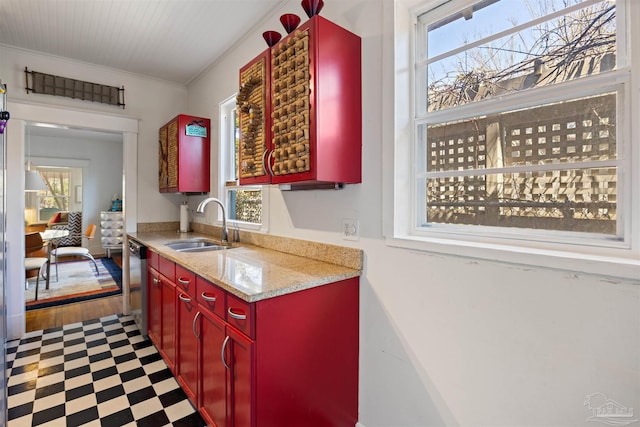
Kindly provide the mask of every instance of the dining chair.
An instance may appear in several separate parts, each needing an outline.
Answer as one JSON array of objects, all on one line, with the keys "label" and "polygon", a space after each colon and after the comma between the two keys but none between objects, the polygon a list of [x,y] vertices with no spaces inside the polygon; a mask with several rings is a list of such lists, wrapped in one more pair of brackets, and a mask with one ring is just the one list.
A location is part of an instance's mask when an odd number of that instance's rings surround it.
[{"label": "dining chair", "polygon": [[[88,258],[93,262],[96,270],[96,274],[100,274],[98,268],[96,261],[87,248],[79,246],[66,246],[62,247],[57,247],[51,251],[56,269],[56,280],[58,277],[58,259],[62,257],[68,257],[75,256]],[[94,239],[96,228],[96,224],[90,224],[87,228],[86,232],[82,235],[80,237],[88,239]]]},{"label": "dining chair", "polygon": [[[25,272],[36,271],[37,269],[36,278],[35,300],[38,300],[39,281],[41,276],[46,279],[46,287],[49,288],[49,277],[45,275],[43,270],[49,260],[47,250],[47,245],[43,240],[39,232],[25,233]],[[37,256],[43,254],[43,252],[48,256]]]}]

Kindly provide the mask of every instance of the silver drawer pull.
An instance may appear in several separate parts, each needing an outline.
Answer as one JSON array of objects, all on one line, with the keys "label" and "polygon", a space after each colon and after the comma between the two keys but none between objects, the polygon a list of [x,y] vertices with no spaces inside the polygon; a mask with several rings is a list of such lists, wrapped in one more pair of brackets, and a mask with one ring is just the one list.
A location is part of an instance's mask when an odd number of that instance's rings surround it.
[{"label": "silver drawer pull", "polygon": [[239,320],[246,320],[247,316],[244,314],[240,314],[233,312],[233,310],[230,306],[228,309],[228,314],[233,318]]},{"label": "silver drawer pull", "polygon": [[207,296],[205,292],[202,292],[201,295],[203,299],[204,300],[208,302],[216,302],[216,297],[213,297]]},{"label": "silver drawer pull", "polygon": [[185,295],[181,293],[180,295],[179,293],[179,299],[184,302],[187,303],[191,303],[191,299],[187,297],[183,296]]},{"label": "silver drawer pull", "polygon": [[188,286],[190,284],[190,280],[189,279],[185,279],[181,277],[179,277],[178,280],[179,283]]}]

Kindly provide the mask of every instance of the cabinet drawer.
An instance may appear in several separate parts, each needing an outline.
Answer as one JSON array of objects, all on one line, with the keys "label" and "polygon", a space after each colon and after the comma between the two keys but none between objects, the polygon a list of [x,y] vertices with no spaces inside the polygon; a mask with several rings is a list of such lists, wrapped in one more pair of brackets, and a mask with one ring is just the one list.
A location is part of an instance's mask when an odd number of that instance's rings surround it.
[{"label": "cabinet drawer", "polygon": [[255,304],[249,303],[231,294],[227,294],[227,300],[225,316],[227,323],[233,326],[241,332],[253,339],[255,339]]},{"label": "cabinet drawer", "polygon": [[195,295],[196,279],[195,280],[196,275],[192,272],[179,265],[176,264],[175,271],[175,281],[178,286],[188,294],[192,299]]},{"label": "cabinet drawer", "polygon": [[209,281],[197,275],[196,280],[196,299],[200,305],[221,318],[221,319],[225,319],[226,296],[226,292],[222,289]]},{"label": "cabinet drawer", "polygon": [[175,282],[175,263],[159,255],[159,269],[158,267],[159,272],[172,282]]},{"label": "cabinet drawer", "polygon": [[101,238],[101,242],[102,246],[120,246],[122,243],[124,238],[122,236],[118,237],[103,237]]},{"label": "cabinet drawer", "polygon": [[123,221],[101,221],[101,228],[104,229],[122,229],[124,225]]},{"label": "cabinet drawer", "polygon": [[106,221],[123,221],[124,217],[122,212],[101,212],[101,217],[100,215],[101,220]]},{"label": "cabinet drawer", "polygon": [[147,250],[147,260],[148,266],[156,270],[158,270],[159,258],[159,254],[151,250]]},{"label": "cabinet drawer", "polygon": [[122,237],[124,233],[122,228],[116,229],[105,228],[101,230],[101,235],[104,237]]}]

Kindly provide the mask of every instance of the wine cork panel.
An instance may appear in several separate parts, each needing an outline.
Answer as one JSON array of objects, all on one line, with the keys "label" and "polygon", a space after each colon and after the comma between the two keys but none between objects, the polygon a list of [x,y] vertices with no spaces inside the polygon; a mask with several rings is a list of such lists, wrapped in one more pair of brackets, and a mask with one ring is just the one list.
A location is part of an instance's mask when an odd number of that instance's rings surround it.
[{"label": "wine cork panel", "polygon": [[308,31],[296,31],[292,36],[272,48],[272,89],[273,97],[272,101],[273,137],[273,175],[279,175],[304,172],[310,171],[309,150],[310,142],[309,133],[310,100],[309,83],[309,36]]},{"label": "wine cork panel", "polygon": [[263,164],[266,148],[266,129],[264,116],[266,109],[266,59],[262,58],[242,72],[240,77],[241,85],[236,100],[239,113],[239,125],[241,130],[240,166],[240,178],[246,178],[265,175],[265,169]]},{"label": "wine cork panel", "polygon": [[163,126],[159,132],[159,187],[164,190],[167,186],[168,179],[167,175],[168,167],[167,161],[168,157],[167,150],[167,127]]},{"label": "wine cork panel", "polygon": [[168,182],[168,187],[170,188],[178,186],[178,120],[175,120],[167,125],[167,154],[168,162],[167,166]]}]

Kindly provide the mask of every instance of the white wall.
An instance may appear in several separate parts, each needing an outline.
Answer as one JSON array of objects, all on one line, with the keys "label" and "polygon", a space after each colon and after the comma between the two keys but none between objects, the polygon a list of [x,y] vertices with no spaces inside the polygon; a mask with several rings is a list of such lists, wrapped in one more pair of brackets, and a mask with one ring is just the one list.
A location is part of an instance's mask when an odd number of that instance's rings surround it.
[{"label": "white wall", "polygon": [[[495,262],[386,247],[382,231],[383,207],[394,201],[383,201],[381,187],[391,188],[385,155],[393,151],[393,121],[383,102],[391,89],[393,65],[382,60],[394,56],[384,50],[393,45],[393,10],[389,0],[327,1],[321,14],[363,38],[363,183],[338,191],[280,192],[275,186],[270,193],[269,233],[362,248],[365,254],[365,267],[361,281],[360,425],[368,427],[407,427],[449,425],[477,426],[588,425],[589,410],[583,404],[588,394],[599,392],[638,412],[640,405],[640,285],[576,272],[509,265]],[[225,56],[189,87],[189,107],[192,113],[214,117],[212,135],[217,144],[217,105],[237,90],[238,69],[266,48],[260,34],[267,29],[282,30],[277,18],[283,13],[295,13],[306,19],[298,1],[291,0],[285,7],[256,27]],[[359,218],[361,238],[358,242],[343,241],[339,232],[342,217]]]}]

